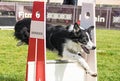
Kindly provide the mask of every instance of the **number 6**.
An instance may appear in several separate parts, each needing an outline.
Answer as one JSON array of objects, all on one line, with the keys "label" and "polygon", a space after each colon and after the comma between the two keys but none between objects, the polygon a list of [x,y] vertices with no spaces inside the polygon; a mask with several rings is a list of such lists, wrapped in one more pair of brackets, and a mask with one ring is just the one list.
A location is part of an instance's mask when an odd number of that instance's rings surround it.
[{"label": "number 6", "polygon": [[38,10],[36,13],[36,18],[40,18],[40,12]]}]

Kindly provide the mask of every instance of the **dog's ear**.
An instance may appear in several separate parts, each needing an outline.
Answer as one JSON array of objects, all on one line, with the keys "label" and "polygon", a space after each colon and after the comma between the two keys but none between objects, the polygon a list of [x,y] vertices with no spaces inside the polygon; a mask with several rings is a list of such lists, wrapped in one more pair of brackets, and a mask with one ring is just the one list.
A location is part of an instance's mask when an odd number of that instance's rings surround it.
[{"label": "dog's ear", "polygon": [[74,32],[78,32],[80,29],[79,25],[76,23],[75,22],[74,26],[73,30],[74,28]]},{"label": "dog's ear", "polygon": [[88,33],[91,33],[91,30],[95,29],[94,28],[94,26],[90,26],[87,30]]}]

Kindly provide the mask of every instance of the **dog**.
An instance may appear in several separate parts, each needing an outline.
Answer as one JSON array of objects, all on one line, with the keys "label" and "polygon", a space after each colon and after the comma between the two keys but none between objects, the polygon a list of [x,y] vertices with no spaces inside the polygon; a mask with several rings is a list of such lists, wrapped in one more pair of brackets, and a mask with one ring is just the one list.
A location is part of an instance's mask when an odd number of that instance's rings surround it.
[{"label": "dog", "polygon": [[[64,58],[67,59],[77,60],[80,65],[81,63],[81,66],[85,69],[86,73],[90,74],[91,76],[96,77],[97,75],[97,73],[91,71],[91,70],[84,58],[82,56],[83,53],[89,54],[90,52],[88,51],[93,50],[97,49],[96,48],[96,47],[92,42],[91,32],[94,28],[94,26],[90,26],[88,29],[84,29],[80,27],[76,22],[74,25],[70,25],[66,27],[60,25],[54,26],[50,24],[46,24],[46,47],[51,50],[54,51],[52,50],[57,50],[59,56]],[[14,34],[17,39],[21,41],[16,44],[19,46],[23,44],[24,43],[29,44],[30,28],[31,19],[29,18],[28,18],[17,22],[15,26],[15,32]]]}]

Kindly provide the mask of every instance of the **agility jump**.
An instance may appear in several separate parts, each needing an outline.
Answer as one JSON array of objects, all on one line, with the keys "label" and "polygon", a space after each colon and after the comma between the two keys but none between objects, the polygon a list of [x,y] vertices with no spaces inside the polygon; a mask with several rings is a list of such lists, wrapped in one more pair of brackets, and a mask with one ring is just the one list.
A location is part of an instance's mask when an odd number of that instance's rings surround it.
[{"label": "agility jump", "polygon": [[[92,77],[88,75],[86,76],[85,70],[78,65],[77,63],[72,61],[73,62],[62,62],[62,64],[58,64],[61,62],[51,62],[54,64],[48,63],[50,64],[46,64],[46,42],[45,44],[46,40],[46,30],[46,16],[43,14],[46,14],[46,6],[44,2],[34,2],[33,8],[33,12],[31,24],[30,38],[29,41],[28,58],[27,64],[26,81],[74,81],[72,80],[79,81],[96,81],[97,79],[96,77]],[[83,27],[86,29],[88,29],[90,26],[95,26],[94,17],[95,16],[94,9],[94,5],[90,3],[91,4],[84,3],[83,6],[82,12],[84,12],[82,17],[81,20],[81,26]],[[86,55],[86,61],[90,60],[89,61],[88,64],[91,66],[89,67],[93,69],[92,70],[96,72],[96,58],[95,51],[92,51],[95,53],[92,55]],[[92,10],[87,11],[87,8],[85,7],[83,7],[87,5],[90,8],[92,8]],[[95,28],[93,34],[94,34],[93,38],[95,43]],[[62,72],[58,72],[59,69]],[[95,75],[90,73],[90,75]],[[72,69],[69,67],[73,67]],[[86,28],[84,27],[88,27],[88,28]],[[86,25],[87,22],[87,26]],[[81,79],[80,77],[81,75]],[[90,15],[87,15],[88,14]],[[74,59],[74,56],[73,57]],[[94,62],[91,62],[92,61]]]}]

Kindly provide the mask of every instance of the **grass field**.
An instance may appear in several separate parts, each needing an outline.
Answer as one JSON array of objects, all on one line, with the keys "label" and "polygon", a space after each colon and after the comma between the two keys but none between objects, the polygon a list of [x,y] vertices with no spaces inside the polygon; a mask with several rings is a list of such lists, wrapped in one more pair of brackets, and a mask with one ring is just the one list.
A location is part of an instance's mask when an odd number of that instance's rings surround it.
[{"label": "grass field", "polygon": [[[98,75],[98,81],[120,81],[120,48],[120,31],[116,30],[102,30],[98,29],[97,32],[97,57]],[[27,45],[22,46],[18,47],[16,45],[17,41],[13,36],[13,31],[11,30],[0,30],[0,81],[24,81],[25,79],[26,64],[27,52]],[[56,59],[57,56],[51,52],[49,51],[47,51],[47,59]]]},{"label": "grass field", "polygon": [[120,65],[120,31],[116,30],[97,30],[97,53],[98,71],[99,76],[98,77],[98,81],[120,81],[120,67],[119,69]]}]

